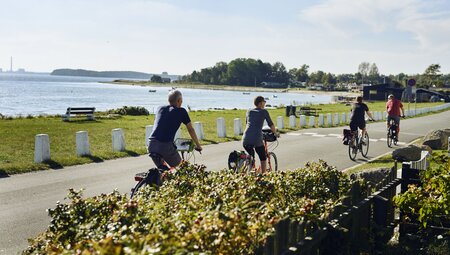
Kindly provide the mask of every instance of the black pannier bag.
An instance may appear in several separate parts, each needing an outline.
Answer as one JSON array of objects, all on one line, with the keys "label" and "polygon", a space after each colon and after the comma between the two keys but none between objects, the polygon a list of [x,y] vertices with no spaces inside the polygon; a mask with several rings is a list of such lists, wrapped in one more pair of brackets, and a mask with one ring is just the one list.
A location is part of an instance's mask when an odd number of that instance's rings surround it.
[{"label": "black pannier bag", "polygon": [[352,138],[352,133],[350,129],[344,129],[343,132],[343,143],[344,145],[348,145],[350,141]]},{"label": "black pannier bag", "polygon": [[241,155],[245,155],[245,152],[243,151],[237,151],[235,150],[229,154],[228,161],[228,168],[231,169],[235,169],[237,168],[242,157]]}]

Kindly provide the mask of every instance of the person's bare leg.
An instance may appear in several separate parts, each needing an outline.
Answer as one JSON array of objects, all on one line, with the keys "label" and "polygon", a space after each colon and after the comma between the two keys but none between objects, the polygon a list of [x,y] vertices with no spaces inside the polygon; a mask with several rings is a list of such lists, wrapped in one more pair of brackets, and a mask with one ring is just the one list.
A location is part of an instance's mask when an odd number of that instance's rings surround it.
[{"label": "person's bare leg", "polygon": [[261,161],[261,172],[264,173],[266,172],[267,168],[267,161],[265,160],[266,161]]}]

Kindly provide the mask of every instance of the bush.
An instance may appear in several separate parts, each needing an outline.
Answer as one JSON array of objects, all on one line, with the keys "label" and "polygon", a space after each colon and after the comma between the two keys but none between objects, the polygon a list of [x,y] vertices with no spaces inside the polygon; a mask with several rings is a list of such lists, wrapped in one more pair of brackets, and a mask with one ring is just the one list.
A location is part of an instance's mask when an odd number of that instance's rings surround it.
[{"label": "bush", "polygon": [[149,115],[149,111],[146,108],[138,106],[124,106],[121,108],[115,109],[107,111],[107,113],[111,114],[128,115],[132,115],[136,116],[141,115]]},{"label": "bush", "polygon": [[267,235],[274,232],[273,225],[286,215],[297,220],[310,220],[315,224],[320,224],[321,220],[350,186],[350,182],[345,175],[322,161],[316,163],[309,163],[306,167],[288,172],[274,172],[264,175],[236,174],[227,170],[216,172],[206,172],[203,166],[183,164],[176,173],[170,173],[161,188],[146,187],[133,201],[115,191],[109,194],[83,199],[80,191],[71,190],[68,197],[71,201],[67,204],[57,203],[56,208],[48,210],[52,221],[47,231],[30,241],[30,245],[24,254],[88,254],[92,253],[101,254],[180,254],[195,253],[216,254],[253,254],[257,248],[263,245]]}]

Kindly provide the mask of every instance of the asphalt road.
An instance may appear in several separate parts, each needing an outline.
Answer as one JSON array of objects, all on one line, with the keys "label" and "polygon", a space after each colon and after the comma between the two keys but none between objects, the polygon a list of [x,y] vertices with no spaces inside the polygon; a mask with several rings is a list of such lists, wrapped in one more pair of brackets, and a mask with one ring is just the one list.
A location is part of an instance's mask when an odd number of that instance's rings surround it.
[{"label": "asphalt road", "polygon": [[[144,171],[153,166],[151,160],[146,156],[140,156],[64,168],[57,170],[52,170],[16,175],[0,179],[0,254],[16,254],[27,247],[27,238],[33,237],[46,229],[50,219],[47,215],[46,209],[53,207],[58,200],[63,201],[69,188],[79,189],[84,187],[86,196],[92,196],[118,189],[121,193],[127,193],[135,183],[133,177],[135,173]],[[385,122],[368,124],[368,131],[371,138],[368,159],[363,158],[359,153],[355,162],[348,158],[348,149],[341,142],[342,127],[309,129],[284,134],[279,140],[279,146],[275,149],[278,159],[280,169],[292,169],[303,166],[307,162],[322,159],[342,170],[360,164],[392,150],[386,146],[386,131]],[[400,146],[403,146],[433,129],[450,128],[450,111],[419,118],[401,120]],[[236,149],[243,150],[239,141],[205,146],[202,155],[197,155],[194,162],[205,164],[209,170],[218,170],[226,167],[229,152]]]}]

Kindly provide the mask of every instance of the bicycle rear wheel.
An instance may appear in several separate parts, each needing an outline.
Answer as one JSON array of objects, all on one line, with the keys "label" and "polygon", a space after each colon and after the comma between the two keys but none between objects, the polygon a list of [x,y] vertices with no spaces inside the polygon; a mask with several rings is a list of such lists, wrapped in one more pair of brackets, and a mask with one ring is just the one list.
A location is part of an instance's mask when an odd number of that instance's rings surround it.
[{"label": "bicycle rear wheel", "polygon": [[349,142],[348,149],[349,156],[351,160],[355,160],[357,153],[358,149],[357,145],[358,143],[356,138],[352,138]]},{"label": "bicycle rear wheel", "polygon": [[271,171],[276,171],[278,170],[278,166],[276,154],[273,152],[269,152],[268,155],[268,170]]},{"label": "bicycle rear wheel", "polygon": [[139,189],[140,189],[146,185],[147,185],[146,179],[145,178],[143,179],[137,183],[133,189],[131,190],[130,199],[131,199],[138,193]]},{"label": "bicycle rear wheel", "polygon": [[366,132],[364,136],[364,137],[360,143],[361,145],[361,153],[363,157],[367,157],[368,152],[369,148],[369,136],[367,132]]}]

